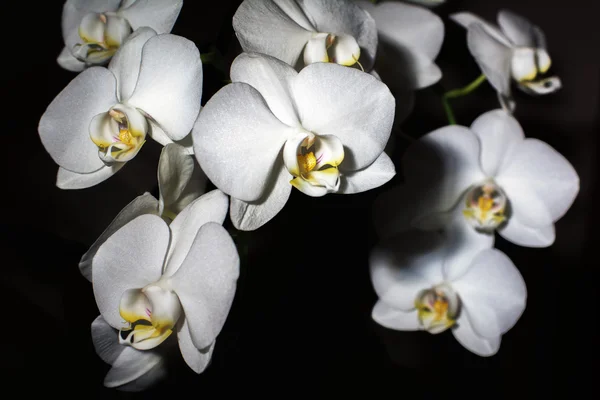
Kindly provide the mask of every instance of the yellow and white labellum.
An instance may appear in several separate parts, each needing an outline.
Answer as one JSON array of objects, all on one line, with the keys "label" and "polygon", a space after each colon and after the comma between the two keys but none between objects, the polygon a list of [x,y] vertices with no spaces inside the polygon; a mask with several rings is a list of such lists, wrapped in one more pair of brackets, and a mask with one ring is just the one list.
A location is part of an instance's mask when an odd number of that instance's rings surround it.
[{"label": "yellow and white labellum", "polygon": [[495,229],[507,219],[505,213],[508,201],[507,197],[500,187],[490,180],[482,184],[474,186],[467,192],[465,200],[465,208],[462,213],[465,217],[476,229],[484,231],[491,231]]},{"label": "yellow and white labellum", "polygon": [[83,17],[78,30],[82,43],[75,45],[73,49],[73,54],[79,60],[88,64],[102,64],[108,61],[118,49],[123,42],[131,33],[132,29],[127,20],[112,13],[88,13]]},{"label": "yellow and white labellum", "polygon": [[316,33],[307,43],[304,50],[304,63],[307,65],[317,62],[331,62],[346,66],[351,66],[358,65],[362,70],[362,67],[359,62],[360,54],[360,48],[353,36],[344,34],[339,35],[324,33]]},{"label": "yellow and white labellum", "polygon": [[99,156],[106,165],[111,165],[117,162],[125,162],[131,160],[138,152],[145,142],[149,127],[148,121],[144,115],[134,107],[121,104],[112,107],[108,112],[97,115],[93,118],[90,124],[90,134],[91,140],[99,147]]},{"label": "yellow and white labellum", "polygon": [[511,73],[513,78],[524,88],[531,92],[538,94],[545,94],[555,91],[561,87],[560,79],[557,77],[543,77],[549,71],[551,64],[551,60],[546,50],[541,48],[535,49],[531,48],[521,47],[513,50],[513,54],[511,62]]},{"label": "yellow and white labellum", "polygon": [[172,291],[157,284],[152,284],[140,289],[129,289],[122,295],[119,309],[121,317],[129,324],[128,328],[121,329],[119,335],[119,343],[131,346],[139,350],[146,350],[156,347],[171,335],[174,327],[182,312],[182,307],[176,294]]},{"label": "yellow and white labellum", "polygon": [[434,287],[430,289],[426,289],[419,292],[415,300],[415,306],[418,313],[418,317],[421,328],[433,334],[440,333],[453,326],[458,318],[461,308],[461,301],[457,293],[448,285],[443,284]]},{"label": "yellow and white labellum", "polygon": [[322,196],[328,193],[335,192],[339,189],[340,181],[340,174],[338,168],[344,158],[344,150],[341,141],[333,135],[325,135],[319,136],[309,132],[304,132],[286,141],[284,148],[284,162],[287,169],[294,177],[289,183],[306,194],[316,197]]}]

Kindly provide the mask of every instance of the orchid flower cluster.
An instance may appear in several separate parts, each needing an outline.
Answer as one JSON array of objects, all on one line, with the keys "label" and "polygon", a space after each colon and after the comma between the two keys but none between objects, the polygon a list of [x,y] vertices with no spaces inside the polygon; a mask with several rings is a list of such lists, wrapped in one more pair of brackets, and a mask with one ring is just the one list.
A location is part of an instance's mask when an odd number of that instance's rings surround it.
[{"label": "orchid flower cluster", "polygon": [[[396,128],[410,112],[412,92],[438,83],[443,71],[434,63],[444,40],[444,22],[429,8],[443,1],[386,2],[339,0],[243,0],[231,22],[242,50],[229,67],[230,81],[202,105],[203,67],[200,51],[192,41],[170,33],[182,8],[183,0],[67,0],[63,7],[62,26],[65,47],[57,59],[61,67],[79,73],[50,104],[39,122],[39,138],[58,167],[56,185],[63,189],[83,189],[103,183],[136,157],[149,139],[164,146],[157,166],[158,198],[146,192],[127,204],[80,260],[80,271],[91,283],[100,314],[91,326],[92,340],[99,357],[112,366],[103,383],[122,390],[144,390],[167,374],[165,360],[179,352],[191,370],[201,374],[207,367],[235,296],[241,258],[230,232],[222,226],[228,216],[236,230],[254,231],[281,212],[294,188],[308,196],[361,193],[385,185],[396,175],[396,167],[385,151]],[[402,157],[403,184],[383,193],[376,201],[373,219],[381,240],[370,256],[371,281],[379,298],[371,315],[378,324],[397,330],[451,331],[460,343],[479,356],[497,353],[502,335],[516,324],[526,305],[526,283],[508,256],[493,248],[495,232],[518,246],[549,247],[555,239],[554,223],[566,213],[580,189],[577,174],[567,160],[545,142],[526,137],[516,118],[510,82],[526,92],[539,95],[559,90],[560,78],[549,74],[551,62],[542,30],[514,12],[501,11],[497,27],[470,13],[456,13],[450,18],[466,28],[467,45],[486,79],[498,93],[501,108],[484,113],[468,127],[451,123],[413,141]],[[209,182],[217,188],[207,192]]]}]

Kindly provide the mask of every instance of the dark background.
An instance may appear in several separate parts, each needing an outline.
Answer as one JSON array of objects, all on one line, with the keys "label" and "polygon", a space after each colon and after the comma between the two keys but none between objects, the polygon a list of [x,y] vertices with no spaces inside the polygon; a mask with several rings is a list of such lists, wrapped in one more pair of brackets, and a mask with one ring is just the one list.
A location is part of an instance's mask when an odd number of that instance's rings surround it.
[{"label": "dark background", "polygon": [[[109,367],[94,353],[89,326],[98,314],[90,284],[78,273],[77,261],[123,206],[145,191],[156,191],[156,166],[161,146],[150,142],[139,155],[114,177],[95,187],[79,191],[62,191],[54,186],[57,168],[40,143],[36,125],[45,108],[76,74],[60,69],[55,60],[63,46],[60,28],[62,1],[11,2],[3,6],[3,71],[1,75],[3,103],[3,217],[0,227],[3,262],[0,296],[2,314],[2,390],[17,388],[21,394],[66,394],[104,398],[156,397],[183,394],[197,396],[247,394],[289,397],[301,394],[390,394],[394,397],[430,398],[435,395],[542,396],[563,385],[574,397],[597,377],[596,331],[598,317],[596,235],[599,218],[597,203],[600,66],[600,6],[593,0],[554,1],[540,0],[452,0],[437,9],[446,23],[446,39],[437,63],[445,74],[440,84],[417,93],[415,109],[402,130],[415,138],[446,124],[439,94],[472,81],[480,73],[466,48],[465,31],[447,19],[448,13],[467,9],[493,21],[499,8],[508,8],[531,19],[545,31],[555,72],[562,78],[563,90],[540,99],[516,92],[517,116],[527,136],[542,139],[557,149],[573,164],[581,179],[581,193],[566,216],[556,224],[557,242],[548,249],[521,248],[498,238],[497,246],[513,260],[526,280],[529,295],[527,309],[515,327],[503,337],[498,355],[481,359],[461,347],[449,332],[437,336],[386,330],[371,321],[370,312],[376,298],[369,280],[367,258],[377,240],[370,220],[370,206],[377,194],[398,182],[397,178],[382,188],[358,195],[311,198],[295,190],[283,211],[261,229],[239,237],[248,247],[233,308],[218,341],[211,366],[201,375],[194,374],[177,355],[168,380],[143,394],[132,395],[104,388],[102,382]],[[230,23],[239,1],[186,1],[173,32],[191,39],[205,52],[214,44],[229,59],[239,51]],[[452,102],[458,122],[468,126],[479,114],[498,107],[493,89],[486,83],[473,94]],[[221,86],[222,74],[212,66],[205,65],[203,104]],[[328,253],[301,252],[324,238],[332,245]],[[399,137],[394,158],[397,162],[406,143]]]}]

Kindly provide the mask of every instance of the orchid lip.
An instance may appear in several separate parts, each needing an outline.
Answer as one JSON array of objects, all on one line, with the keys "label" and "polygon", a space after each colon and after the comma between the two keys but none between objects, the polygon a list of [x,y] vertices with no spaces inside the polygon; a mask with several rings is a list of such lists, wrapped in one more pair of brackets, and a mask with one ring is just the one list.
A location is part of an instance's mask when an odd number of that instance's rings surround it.
[{"label": "orchid lip", "polygon": [[508,220],[507,212],[509,204],[508,198],[500,186],[499,186],[492,180],[487,180],[482,183],[474,185],[469,189],[465,197],[465,207],[462,212],[466,220],[476,229],[483,232],[492,232]]},{"label": "orchid lip", "polygon": [[433,334],[440,333],[454,326],[460,314],[462,307],[462,303],[457,293],[447,284],[440,284],[429,289],[425,289],[419,292],[415,300],[415,304],[421,328]]},{"label": "orchid lip", "polygon": [[96,13],[92,12],[87,14],[83,17],[78,29],[78,32],[81,42],[74,45],[71,51],[76,59],[89,65],[99,65],[107,63],[124,41],[132,32],[132,28],[127,20],[111,12],[101,13]]}]

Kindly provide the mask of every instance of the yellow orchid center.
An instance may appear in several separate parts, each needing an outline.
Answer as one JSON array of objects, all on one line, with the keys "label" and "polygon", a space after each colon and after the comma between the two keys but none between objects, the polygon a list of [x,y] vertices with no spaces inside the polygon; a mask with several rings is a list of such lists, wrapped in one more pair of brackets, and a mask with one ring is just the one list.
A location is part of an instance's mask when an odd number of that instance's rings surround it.
[{"label": "yellow orchid center", "polygon": [[484,231],[490,231],[495,229],[503,223],[507,218],[505,214],[508,202],[507,197],[499,186],[492,181],[488,181],[475,186],[467,192],[463,214],[469,223],[471,223],[476,229]]},{"label": "yellow orchid center", "polygon": [[121,317],[130,325],[120,330],[119,341],[123,344],[131,346],[139,350],[146,350],[156,347],[170,336],[181,314],[182,310],[179,300],[176,294],[167,288],[163,288],[158,284],[153,284],[141,289],[132,289],[127,291],[122,295],[119,310]]},{"label": "yellow orchid center", "polygon": [[303,55],[304,59],[304,64],[307,65],[317,62],[328,62],[335,63],[346,66],[357,66],[361,69],[364,70],[359,61],[361,50],[356,40],[353,36],[345,34],[321,33],[315,33],[305,46]]},{"label": "yellow orchid center", "polygon": [[106,113],[95,117],[90,127],[90,136],[93,142],[98,146],[100,158],[108,165],[114,164],[116,162],[125,162],[133,158],[137,153],[145,142],[146,135],[149,129],[147,120],[138,110],[132,107],[121,104],[112,108]]},{"label": "yellow orchid center", "polygon": [[127,20],[112,13],[88,13],[83,17],[78,29],[78,34],[81,39],[81,43],[76,44],[72,50],[74,56],[81,61],[87,64],[104,64],[113,56],[123,42],[132,33],[132,28]]},{"label": "yellow orchid center", "polygon": [[436,334],[442,332],[451,327],[455,324],[460,312],[461,304],[460,299],[450,286],[444,284],[428,289],[422,290],[417,296],[415,300],[415,306],[417,310],[420,326],[431,333]]}]

